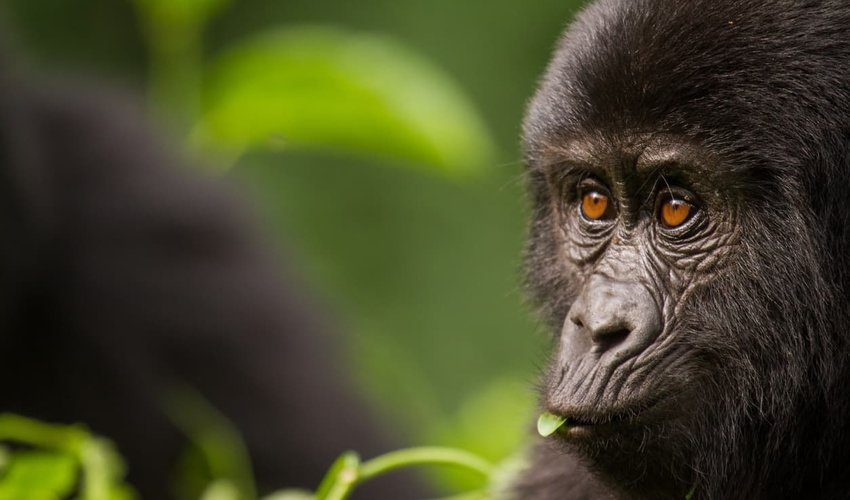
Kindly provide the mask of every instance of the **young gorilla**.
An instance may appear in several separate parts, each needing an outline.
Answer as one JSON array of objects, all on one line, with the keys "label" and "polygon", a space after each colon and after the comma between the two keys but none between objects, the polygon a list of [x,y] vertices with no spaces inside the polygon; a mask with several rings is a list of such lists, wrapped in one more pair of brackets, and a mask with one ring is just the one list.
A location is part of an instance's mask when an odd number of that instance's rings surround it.
[{"label": "young gorilla", "polygon": [[524,130],[534,212],[528,256],[531,287],[545,317],[561,333],[543,389],[542,409],[568,418],[567,425],[541,445],[517,489],[522,500],[601,498],[712,498],[847,498],[850,493],[850,317],[850,4],[841,0],[601,0],[585,10],[565,36],[529,110]]}]

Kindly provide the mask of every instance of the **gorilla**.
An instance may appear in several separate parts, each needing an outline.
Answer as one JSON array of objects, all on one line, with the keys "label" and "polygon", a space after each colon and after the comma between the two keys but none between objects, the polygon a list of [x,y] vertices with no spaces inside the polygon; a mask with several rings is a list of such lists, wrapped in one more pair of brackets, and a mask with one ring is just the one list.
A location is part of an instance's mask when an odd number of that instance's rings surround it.
[{"label": "gorilla", "polygon": [[533,210],[527,255],[530,295],[557,337],[542,385],[541,410],[567,419],[565,425],[538,445],[515,490],[522,500],[605,498],[654,499],[850,498],[850,142],[850,3],[843,0],[598,0],[580,13],[561,41],[527,113],[524,128],[525,155]]},{"label": "gorilla", "polygon": [[[113,440],[128,463],[128,479],[144,499],[187,498],[171,486],[189,440],[162,402],[176,387],[189,386],[222,413],[241,432],[261,492],[286,487],[314,488],[338,454],[349,448],[370,456],[394,447],[346,379],[335,356],[329,323],[268,245],[231,187],[187,168],[153,136],[126,97],[98,85],[21,75],[11,58],[0,60],[0,311],[0,409],[52,422],[80,423]],[[390,498],[421,487],[415,479],[400,477],[367,485],[361,498]]]}]

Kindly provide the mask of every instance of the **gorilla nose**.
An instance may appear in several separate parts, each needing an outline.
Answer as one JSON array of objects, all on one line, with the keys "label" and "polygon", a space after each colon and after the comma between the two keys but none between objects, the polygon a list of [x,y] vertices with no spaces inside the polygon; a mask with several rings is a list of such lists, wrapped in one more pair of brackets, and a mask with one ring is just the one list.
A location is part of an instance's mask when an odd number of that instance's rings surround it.
[{"label": "gorilla nose", "polygon": [[615,281],[598,275],[591,277],[580,295],[570,310],[568,318],[580,335],[586,336],[590,342],[592,351],[602,352],[622,343],[628,338],[636,335],[641,337],[656,336],[661,324],[658,308],[646,288],[638,283],[630,283]]}]

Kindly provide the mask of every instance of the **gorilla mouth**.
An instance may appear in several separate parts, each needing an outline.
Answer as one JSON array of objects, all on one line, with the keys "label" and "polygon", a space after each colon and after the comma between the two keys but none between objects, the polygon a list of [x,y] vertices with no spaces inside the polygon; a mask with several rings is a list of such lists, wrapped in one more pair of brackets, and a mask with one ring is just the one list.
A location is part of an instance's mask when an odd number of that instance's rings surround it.
[{"label": "gorilla mouth", "polygon": [[632,414],[627,412],[618,412],[609,414],[589,415],[574,414],[571,416],[566,416],[567,422],[558,432],[559,436],[567,440],[576,440],[590,438],[597,435],[610,434],[616,433],[624,428],[633,424],[636,417]]},{"label": "gorilla mouth", "polygon": [[572,426],[590,426],[611,424],[616,423],[625,419],[625,415],[621,414],[614,414],[603,418],[593,418],[589,417],[585,418],[575,417],[568,419]]},{"label": "gorilla mouth", "polygon": [[634,415],[624,412],[620,412],[616,413],[612,413],[599,415],[586,416],[580,415],[575,415],[568,418],[572,426],[591,426],[612,425],[624,422],[633,419]]},{"label": "gorilla mouth", "polygon": [[557,434],[566,439],[577,439],[590,437],[596,434],[607,434],[616,433],[628,427],[639,425],[642,418],[651,405],[646,405],[627,409],[583,411],[579,410],[550,409],[551,413],[566,418],[566,423],[558,430]]}]

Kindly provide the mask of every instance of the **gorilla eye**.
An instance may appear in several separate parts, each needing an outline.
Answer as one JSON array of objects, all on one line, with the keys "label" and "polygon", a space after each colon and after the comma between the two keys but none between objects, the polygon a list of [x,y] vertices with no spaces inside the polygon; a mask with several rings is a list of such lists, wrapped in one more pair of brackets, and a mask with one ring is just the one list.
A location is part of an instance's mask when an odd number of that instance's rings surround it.
[{"label": "gorilla eye", "polygon": [[660,210],[660,219],[663,225],[668,228],[675,228],[680,226],[686,222],[690,217],[694,209],[693,205],[687,201],[677,198],[670,198],[663,203]]},{"label": "gorilla eye", "polygon": [[598,191],[588,191],[583,194],[581,204],[581,213],[586,219],[594,221],[612,217],[610,203],[608,196]]}]

